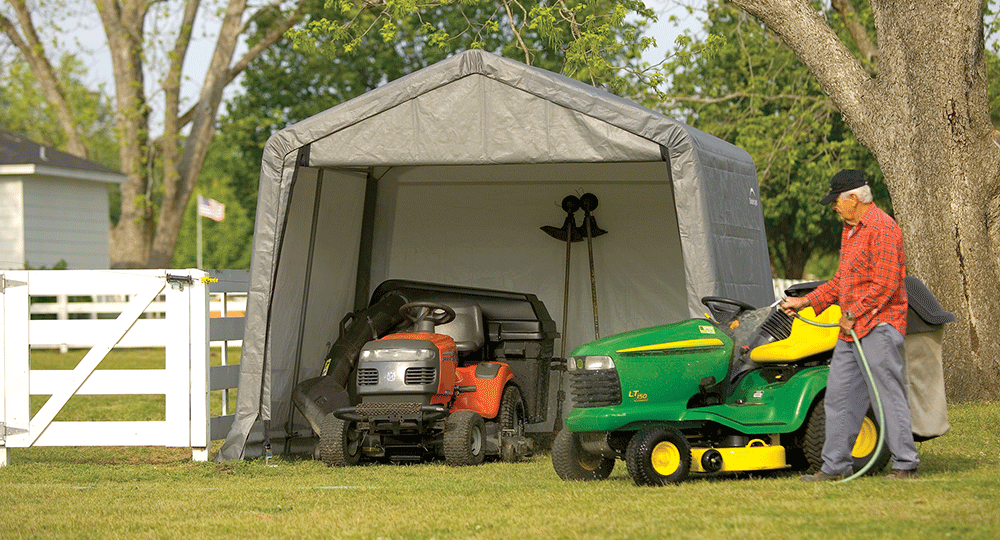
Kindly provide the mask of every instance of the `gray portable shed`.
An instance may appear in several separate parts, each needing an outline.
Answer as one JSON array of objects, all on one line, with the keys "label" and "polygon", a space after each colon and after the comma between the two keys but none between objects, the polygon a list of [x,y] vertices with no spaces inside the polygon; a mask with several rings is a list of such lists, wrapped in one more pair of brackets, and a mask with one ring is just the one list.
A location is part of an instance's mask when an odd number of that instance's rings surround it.
[{"label": "gray portable shed", "polygon": [[[770,270],[754,163],[744,150],[670,118],[580,82],[483,51],[467,51],[395,81],[275,133],[266,144],[261,171],[249,297],[236,418],[218,460],[257,456],[264,424],[273,440],[310,431],[289,400],[296,382],[316,376],[345,314],[365,306],[374,287],[391,278],[536,293],[557,321],[562,320],[565,244],[539,230],[543,225],[562,226],[566,215],[559,205],[564,196],[589,192],[600,198],[594,217],[606,233],[592,241],[601,336],[704,314],[699,298],[708,295],[728,296],[760,307],[773,301]],[[587,244],[573,245],[567,352],[595,338]]]}]

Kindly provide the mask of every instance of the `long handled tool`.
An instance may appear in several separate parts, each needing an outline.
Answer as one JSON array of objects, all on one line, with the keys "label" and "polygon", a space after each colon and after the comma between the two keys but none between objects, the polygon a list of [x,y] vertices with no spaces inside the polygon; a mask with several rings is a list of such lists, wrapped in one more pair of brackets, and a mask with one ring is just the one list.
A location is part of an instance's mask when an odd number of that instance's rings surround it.
[{"label": "long handled tool", "polygon": [[599,201],[595,194],[590,193],[586,193],[580,197],[580,204],[585,213],[583,229],[587,241],[589,258],[593,311],[594,317],[595,339],[600,339],[599,322],[593,246],[593,238],[607,233],[608,232],[598,227],[592,211],[597,208]]},{"label": "long handled tool", "polygon": [[[583,240],[575,224],[574,212],[580,208],[580,201],[576,196],[570,195],[562,200],[561,206],[567,215],[561,228],[546,226],[540,228],[554,238],[565,241],[566,249],[563,314],[560,357],[565,360],[566,356],[569,291],[570,279],[571,243]],[[565,393],[563,389],[563,376],[567,368],[563,365],[558,372],[558,387],[556,405],[556,413],[553,423],[554,432],[562,429],[562,416]]]},{"label": "long handled tool", "polygon": [[566,253],[564,287],[564,297],[561,344],[560,358],[566,358],[566,346],[570,274],[571,252],[571,243],[581,241],[582,237],[577,228],[574,213],[580,206],[580,199],[570,194],[562,200],[561,207],[567,214],[562,227],[542,226],[542,230],[554,238],[565,241],[566,247]]}]

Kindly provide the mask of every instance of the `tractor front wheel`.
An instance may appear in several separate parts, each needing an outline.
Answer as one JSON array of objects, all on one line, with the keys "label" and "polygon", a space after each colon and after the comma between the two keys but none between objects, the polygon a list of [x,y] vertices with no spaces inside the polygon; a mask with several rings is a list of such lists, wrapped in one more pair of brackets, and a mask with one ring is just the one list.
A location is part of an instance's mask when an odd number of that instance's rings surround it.
[{"label": "tractor front wheel", "polygon": [[444,434],[444,450],[446,463],[451,466],[464,466],[481,464],[485,458],[486,435],[484,419],[477,412],[466,410],[459,410],[451,414],[447,419]]},{"label": "tractor front wheel", "polygon": [[579,435],[564,428],[556,436],[552,446],[552,460],[555,471],[562,480],[604,480],[610,475],[615,464],[614,459],[586,452],[582,447],[580,443]]},{"label": "tractor front wheel", "polygon": [[674,428],[666,425],[658,425],[643,429],[633,436],[626,449],[625,459],[629,474],[638,486],[646,485],[657,486],[679,483],[689,475],[691,463],[691,448],[684,435]]},{"label": "tractor front wheel", "polygon": [[329,466],[353,466],[359,463],[361,457],[362,435],[356,428],[356,423],[343,420],[330,413],[324,419],[319,443],[320,457],[323,462]]}]

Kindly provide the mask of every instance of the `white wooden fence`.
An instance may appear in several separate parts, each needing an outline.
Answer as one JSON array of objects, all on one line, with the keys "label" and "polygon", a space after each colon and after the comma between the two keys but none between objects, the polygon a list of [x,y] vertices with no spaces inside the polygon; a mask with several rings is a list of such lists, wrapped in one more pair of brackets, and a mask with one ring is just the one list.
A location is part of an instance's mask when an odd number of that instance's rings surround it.
[{"label": "white wooden fence", "polygon": [[[191,447],[193,460],[208,460],[210,441],[226,436],[233,419],[224,400],[222,416],[211,417],[210,392],[221,389],[228,398],[228,389],[237,387],[239,364],[209,367],[209,351],[212,342],[221,342],[223,364],[227,364],[227,344],[242,339],[243,317],[210,318],[210,295],[221,294],[221,310],[226,314],[229,293],[246,293],[248,275],[245,271],[158,270],[82,271],[0,271],[0,411],[0,466],[9,463],[8,449],[35,446],[150,446]],[[157,421],[54,421],[57,415],[73,395],[164,395],[165,419]],[[128,301],[107,306],[115,318],[61,319],[32,319],[32,298],[121,296]],[[112,348],[124,346],[163,347],[164,369],[96,369]],[[89,346],[89,350],[72,370],[37,369],[31,365],[30,352],[32,348]],[[50,396],[38,410],[31,413],[31,396]],[[159,300],[163,307],[149,307]]]}]

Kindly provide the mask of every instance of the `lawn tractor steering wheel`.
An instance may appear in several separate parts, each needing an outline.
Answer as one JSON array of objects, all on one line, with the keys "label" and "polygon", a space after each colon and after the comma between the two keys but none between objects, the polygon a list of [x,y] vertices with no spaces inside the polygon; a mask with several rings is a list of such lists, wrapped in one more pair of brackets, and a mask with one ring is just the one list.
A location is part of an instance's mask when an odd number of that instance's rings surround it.
[{"label": "lawn tractor steering wheel", "polygon": [[754,306],[738,300],[723,297],[711,296],[706,296],[701,299],[702,303],[708,308],[711,313],[712,317],[722,324],[726,324],[732,321],[746,311],[750,311],[756,309]]},{"label": "lawn tractor steering wheel", "polygon": [[432,333],[436,325],[446,324],[454,320],[456,316],[454,309],[444,304],[431,301],[416,301],[407,303],[400,307],[399,312],[402,316],[415,325],[417,332],[427,332]]}]

